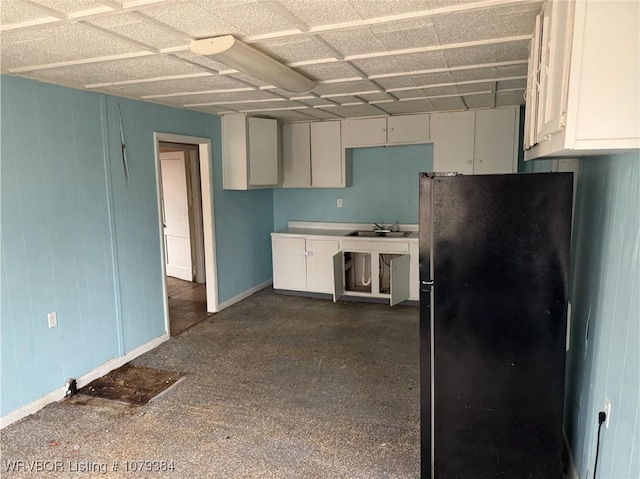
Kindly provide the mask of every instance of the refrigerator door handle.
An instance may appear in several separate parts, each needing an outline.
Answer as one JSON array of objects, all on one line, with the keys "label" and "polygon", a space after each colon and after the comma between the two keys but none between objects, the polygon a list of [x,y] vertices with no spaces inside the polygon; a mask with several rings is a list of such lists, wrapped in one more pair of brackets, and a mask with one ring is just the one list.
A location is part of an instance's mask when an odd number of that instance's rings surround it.
[{"label": "refrigerator door handle", "polygon": [[434,285],[434,280],[424,280],[420,281],[422,287],[419,289],[423,292],[429,293],[431,291],[431,287]]}]

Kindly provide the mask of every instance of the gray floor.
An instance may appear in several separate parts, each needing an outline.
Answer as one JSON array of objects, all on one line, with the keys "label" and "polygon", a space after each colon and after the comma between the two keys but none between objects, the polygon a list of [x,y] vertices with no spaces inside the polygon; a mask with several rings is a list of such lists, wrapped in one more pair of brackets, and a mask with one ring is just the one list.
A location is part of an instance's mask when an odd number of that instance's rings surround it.
[{"label": "gray floor", "polygon": [[[111,401],[75,405],[65,402],[51,404],[38,413],[2,430],[2,477],[134,477],[249,478],[419,478],[419,411],[418,308],[360,303],[334,303],[324,300],[277,295],[271,290],[265,290],[196,325],[133,362],[139,365],[186,372],[188,377],[144,407],[135,410]],[[6,461],[62,461],[63,473],[5,473]],[[174,472],[127,473],[125,460],[174,461]],[[70,472],[70,468],[96,469],[105,464],[109,473]],[[119,472],[112,472],[116,460]]]}]

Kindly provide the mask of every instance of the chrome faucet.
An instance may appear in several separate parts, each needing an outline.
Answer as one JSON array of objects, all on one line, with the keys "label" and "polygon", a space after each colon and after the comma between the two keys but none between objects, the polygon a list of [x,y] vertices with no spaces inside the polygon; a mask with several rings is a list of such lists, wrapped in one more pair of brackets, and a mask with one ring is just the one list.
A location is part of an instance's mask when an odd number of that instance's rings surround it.
[{"label": "chrome faucet", "polygon": [[391,231],[390,228],[391,227],[384,227],[376,223],[374,223],[374,226],[373,231],[376,233],[387,233]]}]

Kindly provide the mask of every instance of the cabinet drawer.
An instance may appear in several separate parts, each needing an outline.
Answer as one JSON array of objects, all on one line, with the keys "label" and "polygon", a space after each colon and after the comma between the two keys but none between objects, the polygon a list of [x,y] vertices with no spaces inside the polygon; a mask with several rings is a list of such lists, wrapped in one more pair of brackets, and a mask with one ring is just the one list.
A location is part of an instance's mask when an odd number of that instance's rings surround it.
[{"label": "cabinet drawer", "polygon": [[389,241],[347,241],[342,241],[342,251],[355,252],[370,252],[393,253],[404,253],[409,251],[409,243],[405,242]]}]

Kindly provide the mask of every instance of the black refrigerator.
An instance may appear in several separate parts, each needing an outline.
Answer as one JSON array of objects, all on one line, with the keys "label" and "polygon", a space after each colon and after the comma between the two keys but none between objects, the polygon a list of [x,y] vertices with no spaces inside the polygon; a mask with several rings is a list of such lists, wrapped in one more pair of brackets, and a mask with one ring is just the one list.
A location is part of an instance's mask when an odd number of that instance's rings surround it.
[{"label": "black refrigerator", "polygon": [[518,174],[465,176],[452,174],[420,173],[420,321],[421,477],[438,479],[561,478],[563,406],[573,181],[571,173]]}]

